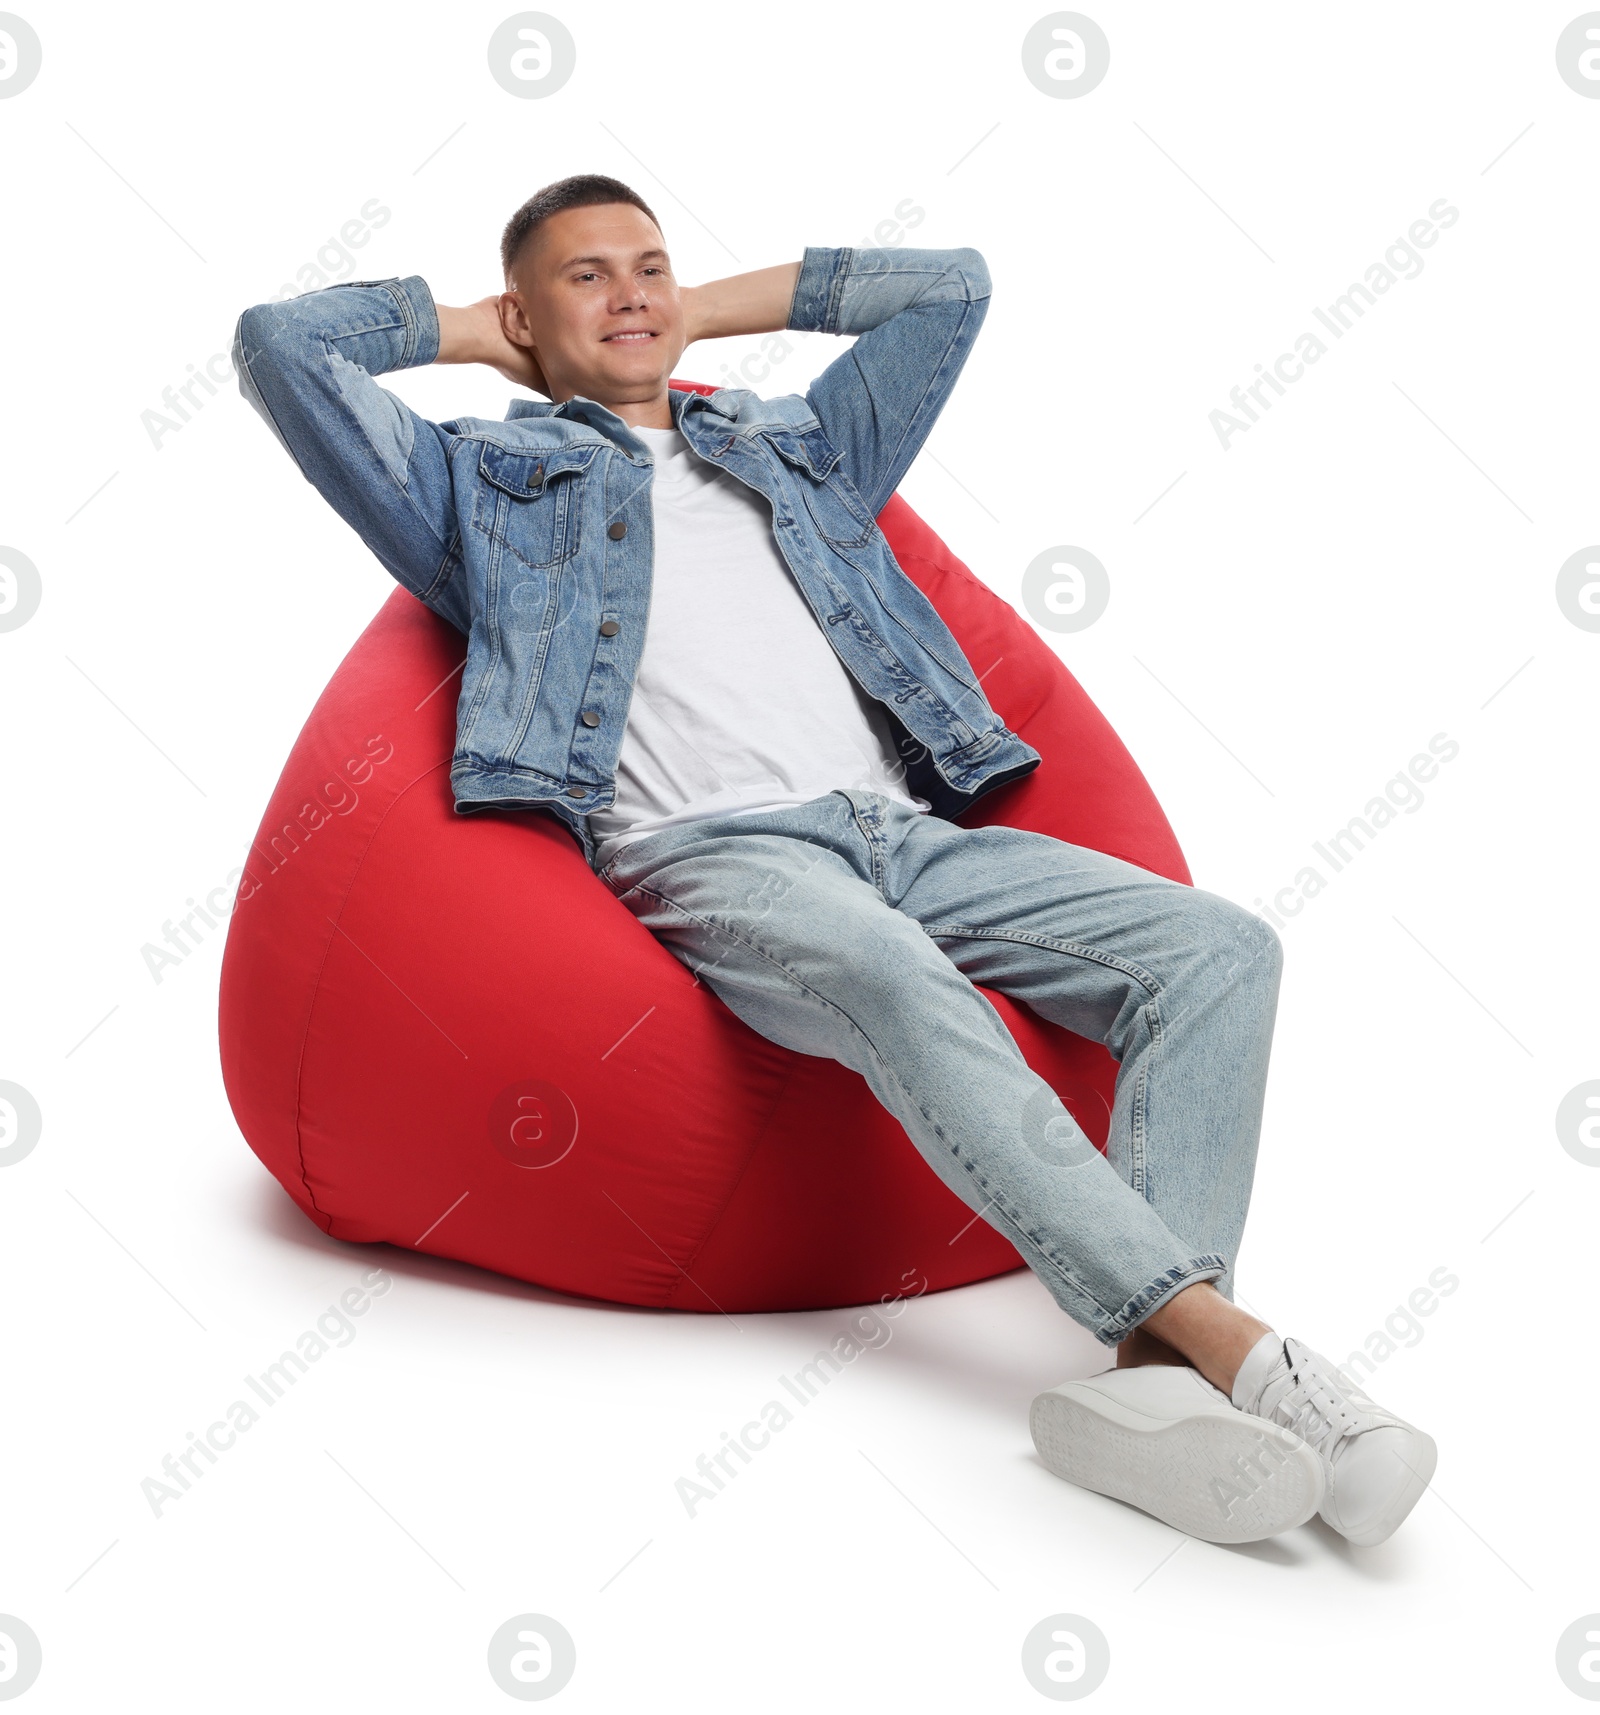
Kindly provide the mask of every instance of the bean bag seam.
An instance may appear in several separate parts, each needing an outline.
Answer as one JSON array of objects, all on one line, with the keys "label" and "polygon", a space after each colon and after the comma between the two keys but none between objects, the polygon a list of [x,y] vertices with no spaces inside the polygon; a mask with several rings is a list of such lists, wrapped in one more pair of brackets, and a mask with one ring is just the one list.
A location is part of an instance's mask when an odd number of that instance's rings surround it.
[{"label": "bean bag seam", "polygon": [[[306,1049],[328,959],[340,926],[336,917],[329,917],[330,929],[312,988],[296,1060],[294,1113],[296,1154],[300,1164],[302,1184],[312,1206],[325,1222],[324,1231],[330,1233],[334,1217],[331,1211],[323,1211],[318,1204],[309,1180],[302,1133],[302,1096]],[[449,767],[448,761],[430,766],[401,787],[372,828],[351,871],[338,903],[337,915],[342,918],[343,911],[378,834],[399,802],[420,781]]]},{"label": "bean bag seam", "polygon": [[909,549],[901,552],[890,549],[897,563],[903,571],[909,561],[924,567],[936,577],[952,576],[963,579],[969,583],[980,585],[987,594],[994,595],[998,594],[962,564],[951,563],[943,566],[917,550]]},{"label": "bean bag seam", "polygon": [[787,1096],[800,1068],[791,1065],[765,1116],[756,1129],[756,1135],[725,1198],[686,1262],[680,1266],[681,1278],[672,1285],[667,1296],[668,1307],[675,1307],[686,1279],[704,1294],[704,1289],[691,1279],[690,1266],[697,1263],[727,1214],[764,1141],[773,1116]]}]

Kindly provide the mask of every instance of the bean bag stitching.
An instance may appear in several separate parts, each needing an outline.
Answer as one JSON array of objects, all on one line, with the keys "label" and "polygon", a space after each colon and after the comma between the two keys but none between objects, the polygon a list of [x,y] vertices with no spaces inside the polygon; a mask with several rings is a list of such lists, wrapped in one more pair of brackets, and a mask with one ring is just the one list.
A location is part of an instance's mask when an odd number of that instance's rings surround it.
[{"label": "bean bag stitching", "polygon": [[[952,1156],[983,1193],[987,1207],[983,1212],[986,1219],[991,1211],[998,1210],[1016,1231],[1030,1241],[1056,1270],[1066,1287],[1107,1317],[1115,1312],[1098,1304],[1052,1255],[1039,1235],[1028,1232],[1022,1224],[989,1189],[954,1145],[950,1145],[937,1121],[926,1111],[899,1079],[895,1078],[909,1100],[916,1106],[936,1134],[948,1144]],[[893,1069],[861,1026],[839,1007],[814,990],[779,961],[735,932],[701,917],[642,884],[639,889],[665,906],[717,933],[723,934],[745,946],[757,957],[774,966],[829,1010],[837,1014],[867,1045],[884,1070],[893,1078]]]},{"label": "bean bag stitching", "polygon": [[[1016,611],[1006,600],[963,565],[957,563],[953,560],[947,564],[942,564],[913,549],[902,551],[892,549],[893,557],[903,570],[911,563],[924,567],[932,575],[928,581],[933,582],[948,578],[956,578],[980,588],[988,595],[1001,602],[1009,611],[1013,620],[1017,619]],[[934,599],[924,589],[923,593],[930,602]],[[1003,616],[995,615],[998,620]]]},{"label": "bean bag stitching", "polygon": [[767,1113],[757,1127],[755,1138],[721,1206],[712,1219],[687,1261],[679,1266],[682,1278],[671,1285],[667,1297],[670,1308],[681,1294],[684,1280],[688,1280],[704,1293],[690,1275],[690,1265],[698,1262],[701,1254],[714,1236],[732,1204],[762,1145],[773,1116],[787,1096],[800,1068],[791,1065]]},{"label": "bean bag stitching", "polygon": [[[296,1066],[295,1095],[295,1136],[303,1186],[312,1206],[325,1222],[324,1231],[331,1233],[333,1214],[321,1210],[309,1182],[301,1126],[303,1077],[307,1044],[326,966],[339,926],[336,918],[328,918],[331,928],[311,991]],[[338,904],[337,915],[341,916],[372,845],[392,811],[413,787],[427,777],[449,767],[449,762],[441,762],[425,770],[401,788],[375,824],[351,872]]]}]

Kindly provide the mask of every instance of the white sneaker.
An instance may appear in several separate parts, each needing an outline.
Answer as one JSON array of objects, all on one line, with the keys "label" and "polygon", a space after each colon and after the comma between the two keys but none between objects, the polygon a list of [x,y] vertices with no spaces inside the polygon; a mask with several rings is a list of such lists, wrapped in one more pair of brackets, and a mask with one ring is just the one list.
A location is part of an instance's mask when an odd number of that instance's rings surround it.
[{"label": "white sneaker", "polygon": [[1370,1546],[1386,1540],[1405,1519],[1431,1480],[1438,1459],[1434,1438],[1377,1404],[1326,1358],[1292,1338],[1266,1335],[1246,1357],[1236,1377],[1232,1398],[1236,1405],[1297,1433],[1322,1459],[1326,1467],[1326,1498],[1318,1511],[1328,1525],[1357,1545]]},{"label": "white sneaker", "polygon": [[1053,1473],[1077,1485],[1122,1500],[1197,1538],[1233,1544],[1265,1538],[1308,1521],[1324,1501],[1324,1464],[1298,1433],[1235,1408],[1224,1394],[1191,1367],[1146,1365],[1111,1370],[1043,1392],[1031,1403],[1030,1430],[1041,1459]]}]

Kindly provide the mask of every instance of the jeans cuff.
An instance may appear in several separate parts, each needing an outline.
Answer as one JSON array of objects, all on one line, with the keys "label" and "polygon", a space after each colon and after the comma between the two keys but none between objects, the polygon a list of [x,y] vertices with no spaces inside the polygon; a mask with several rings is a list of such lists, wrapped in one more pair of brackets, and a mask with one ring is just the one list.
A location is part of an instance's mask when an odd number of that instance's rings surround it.
[{"label": "jeans cuff", "polygon": [[1095,1333],[1104,1345],[1116,1346],[1142,1321],[1180,1291],[1198,1281],[1215,1279],[1227,1271],[1226,1259],[1214,1254],[1195,1256],[1187,1262],[1166,1271],[1135,1295]]}]

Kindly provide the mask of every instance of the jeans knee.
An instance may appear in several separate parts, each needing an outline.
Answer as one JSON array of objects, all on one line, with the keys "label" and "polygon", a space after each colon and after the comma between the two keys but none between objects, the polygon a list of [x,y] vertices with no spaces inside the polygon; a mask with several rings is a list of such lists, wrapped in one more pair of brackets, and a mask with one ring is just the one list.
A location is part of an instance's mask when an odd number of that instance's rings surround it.
[{"label": "jeans knee", "polygon": [[1228,973],[1233,980],[1252,980],[1275,991],[1284,967],[1284,949],[1278,933],[1264,918],[1221,897],[1196,890],[1196,937],[1209,959]]},{"label": "jeans knee", "polygon": [[1263,918],[1243,908],[1239,908],[1240,931],[1252,951],[1252,962],[1258,966],[1262,979],[1276,986],[1281,976],[1284,965],[1284,948],[1277,930]]}]

